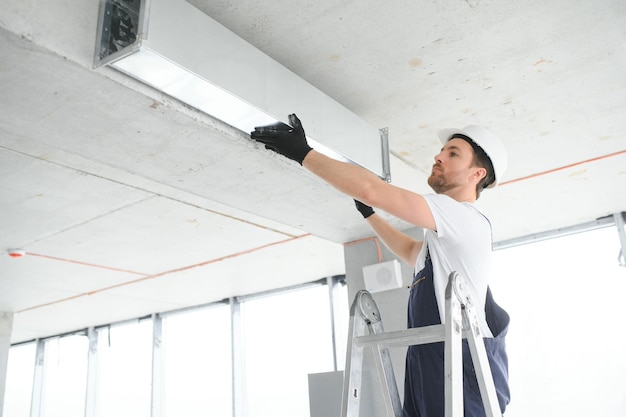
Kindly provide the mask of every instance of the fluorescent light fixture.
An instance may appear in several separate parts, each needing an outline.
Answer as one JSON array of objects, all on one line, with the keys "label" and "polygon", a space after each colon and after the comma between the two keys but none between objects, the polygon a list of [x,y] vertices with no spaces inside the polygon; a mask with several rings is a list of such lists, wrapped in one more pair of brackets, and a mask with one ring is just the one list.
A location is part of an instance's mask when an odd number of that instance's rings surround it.
[{"label": "fluorescent light fixture", "polygon": [[347,161],[363,166],[386,180],[390,181],[388,144],[386,130],[378,130],[268,56],[231,32],[184,0],[101,0],[94,66],[108,65],[244,132],[251,132],[255,127],[280,121],[287,123],[287,115],[295,112],[303,122],[308,139],[313,147],[336,159]]}]

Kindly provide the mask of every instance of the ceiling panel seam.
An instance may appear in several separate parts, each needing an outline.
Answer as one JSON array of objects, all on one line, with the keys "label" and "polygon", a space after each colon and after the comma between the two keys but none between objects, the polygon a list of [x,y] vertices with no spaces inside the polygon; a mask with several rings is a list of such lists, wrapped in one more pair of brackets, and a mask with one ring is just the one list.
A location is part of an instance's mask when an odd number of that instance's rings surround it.
[{"label": "ceiling panel seam", "polygon": [[56,261],[59,261],[74,264],[108,270],[112,271],[121,272],[137,275],[140,275],[146,277],[151,274],[131,270],[102,265],[91,263],[70,259],[62,258],[53,256],[30,252],[26,252],[26,255],[38,257]]},{"label": "ceiling panel seam", "polygon": [[[241,222],[261,229],[268,230],[289,237],[296,237],[297,235],[236,216],[189,202],[180,197],[175,197],[166,193],[172,191],[204,199],[206,198],[194,193],[162,183],[135,173],[124,171],[122,172],[126,174],[150,183],[142,186],[118,179],[112,177],[119,174],[119,169],[115,167],[75,154],[59,148],[52,148],[56,151],[83,159],[90,163],[96,163],[112,171],[108,177],[70,164],[61,162],[57,159],[50,159],[54,156],[49,153],[45,153],[46,157],[41,156],[36,152],[27,152],[27,150],[11,148],[5,145],[0,144],[0,148],[42,161],[48,163],[80,173],[114,183],[140,191],[151,194],[149,198],[157,196],[204,210],[210,213]],[[155,190],[148,188],[150,186],[157,188],[161,188],[161,190]],[[37,144],[40,145],[47,146],[43,144]]]},{"label": "ceiling panel seam", "polygon": [[118,207],[113,209],[108,210],[106,213],[102,213],[96,216],[94,216],[81,222],[73,224],[60,230],[53,232],[30,241],[31,242],[24,243],[20,245],[24,248],[30,245],[50,238],[56,236],[74,229],[88,224],[94,221],[105,217],[111,214],[146,201],[151,199],[155,197],[155,195],[152,195],[141,199]]}]

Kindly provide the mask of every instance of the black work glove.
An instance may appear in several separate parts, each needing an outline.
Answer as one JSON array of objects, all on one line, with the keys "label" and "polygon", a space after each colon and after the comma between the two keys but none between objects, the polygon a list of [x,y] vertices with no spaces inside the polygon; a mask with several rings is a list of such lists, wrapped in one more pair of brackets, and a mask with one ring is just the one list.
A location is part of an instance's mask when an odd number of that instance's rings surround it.
[{"label": "black work glove", "polygon": [[294,113],[288,116],[291,127],[283,123],[277,123],[272,125],[257,127],[251,134],[251,138],[264,144],[266,149],[270,149],[291,159],[297,162],[301,165],[305,157],[312,149],[307,143],[305,133],[301,123]]},{"label": "black work glove", "polygon": [[376,213],[375,212],[372,207],[369,206],[357,200],[354,200],[357,210],[363,215],[364,219],[366,219],[372,215]]}]

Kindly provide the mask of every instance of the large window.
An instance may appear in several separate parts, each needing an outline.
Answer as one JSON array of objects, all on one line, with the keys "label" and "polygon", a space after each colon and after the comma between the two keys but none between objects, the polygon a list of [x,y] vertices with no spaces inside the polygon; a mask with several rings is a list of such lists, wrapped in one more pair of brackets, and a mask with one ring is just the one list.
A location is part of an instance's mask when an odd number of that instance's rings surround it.
[{"label": "large window", "polygon": [[96,396],[98,413],[98,417],[149,417],[151,412],[151,381],[152,359],[152,320],[143,320],[141,321],[101,328],[98,333],[98,390]]},{"label": "large window", "polygon": [[232,407],[232,362],[230,309],[228,304],[220,304],[215,306],[166,316],[163,321],[163,376],[165,417],[230,416]]},{"label": "large window", "polygon": [[33,379],[35,363],[36,344],[33,342],[12,347],[9,351],[8,365],[6,383],[4,406],[4,415],[14,417],[29,417],[30,413],[33,385]]},{"label": "large window", "polygon": [[[241,297],[205,306],[110,325],[11,347],[3,415],[18,417],[36,415],[72,417],[150,417],[154,415],[168,417],[233,416],[235,408],[240,417],[308,416],[308,373],[336,371],[335,359],[345,350],[345,324],[347,316],[337,320],[332,312],[343,314],[348,310],[344,277],[334,277],[291,289],[254,296]],[[341,340],[337,348],[334,340]]]},{"label": "large window", "polygon": [[592,231],[501,250],[494,252],[494,280],[491,285],[496,299],[512,316],[507,342],[510,364],[511,403],[506,413],[506,417],[539,416],[626,416],[626,334],[623,323],[626,288],[626,268],[618,266],[619,237],[614,227]]},{"label": "large window", "polygon": [[49,417],[80,417],[84,416],[85,409],[87,365],[87,355],[88,341],[87,337],[78,335],[50,339],[45,342],[43,373],[43,386],[41,410],[41,415]]},{"label": "large window", "polygon": [[243,328],[246,412],[247,417],[256,417],[307,416],[309,411],[307,374],[333,370],[333,351],[330,310],[328,290],[324,285],[304,290],[292,291],[276,296],[258,298],[243,302],[241,308]]}]

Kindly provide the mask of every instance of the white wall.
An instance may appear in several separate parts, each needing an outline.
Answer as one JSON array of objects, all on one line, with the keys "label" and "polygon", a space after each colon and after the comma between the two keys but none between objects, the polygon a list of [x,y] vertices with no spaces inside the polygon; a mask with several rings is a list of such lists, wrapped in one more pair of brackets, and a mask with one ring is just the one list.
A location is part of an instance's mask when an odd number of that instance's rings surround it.
[{"label": "white wall", "polygon": [[0,417],[2,417],[4,406],[4,397],[6,385],[6,380],[8,365],[8,357],[10,345],[13,317],[13,313],[7,312],[0,312]]}]

